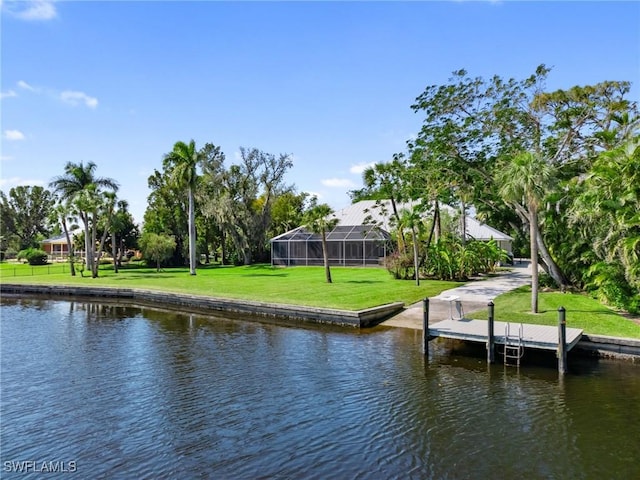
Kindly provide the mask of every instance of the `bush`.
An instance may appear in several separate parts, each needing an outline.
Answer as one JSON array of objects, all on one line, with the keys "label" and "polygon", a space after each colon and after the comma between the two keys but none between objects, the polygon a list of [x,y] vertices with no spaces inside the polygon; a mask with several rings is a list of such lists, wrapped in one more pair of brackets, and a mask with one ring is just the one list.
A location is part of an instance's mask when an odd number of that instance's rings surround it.
[{"label": "bush", "polygon": [[385,266],[395,279],[401,279],[403,280],[415,278],[414,267],[414,260],[412,256],[398,252],[395,252],[385,258]]},{"label": "bush", "polygon": [[540,275],[539,273],[539,279],[538,283],[539,287],[543,288],[558,289],[558,285],[553,278],[549,275],[545,273],[541,273]]},{"label": "bush", "polygon": [[606,304],[629,311],[631,313],[637,313],[640,306],[640,297],[635,289],[629,283],[625,278],[623,266],[618,262],[598,262],[590,267],[587,271],[584,276],[586,288],[594,297]]},{"label": "bush", "polygon": [[7,249],[4,253],[4,258],[5,260],[9,260],[16,259],[17,257],[17,253],[16,251],[11,249]]},{"label": "bush", "polygon": [[31,265],[46,265],[48,262],[48,257],[47,253],[42,250],[34,248],[29,248],[19,252],[17,256],[17,260],[25,260]]}]

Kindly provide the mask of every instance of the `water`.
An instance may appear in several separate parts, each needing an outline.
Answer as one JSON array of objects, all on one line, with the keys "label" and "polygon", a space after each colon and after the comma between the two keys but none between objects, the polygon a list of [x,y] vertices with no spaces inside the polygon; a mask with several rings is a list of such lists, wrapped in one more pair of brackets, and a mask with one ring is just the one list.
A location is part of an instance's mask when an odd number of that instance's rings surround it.
[{"label": "water", "polygon": [[280,325],[191,315],[105,303],[12,298],[4,296],[1,313],[1,478],[67,478],[69,474],[42,472],[42,468],[74,470],[76,478],[361,479],[484,479],[488,478],[567,479],[640,479],[640,367],[625,363],[570,358],[571,374],[560,380],[554,368],[526,367],[518,370],[497,365],[488,368],[484,359],[451,355],[441,346],[426,360],[421,353],[421,334],[412,330],[379,328],[360,332],[348,329]]}]

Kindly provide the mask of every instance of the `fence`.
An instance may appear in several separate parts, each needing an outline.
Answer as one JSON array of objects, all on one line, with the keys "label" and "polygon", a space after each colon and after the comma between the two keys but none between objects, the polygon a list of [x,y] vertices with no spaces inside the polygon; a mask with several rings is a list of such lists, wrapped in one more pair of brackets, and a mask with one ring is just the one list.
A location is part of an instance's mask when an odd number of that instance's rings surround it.
[{"label": "fence", "polygon": [[28,266],[24,265],[14,267],[4,266],[0,269],[0,277],[34,276],[39,275],[57,274],[70,273],[69,266],[68,264],[63,264],[61,265]]}]

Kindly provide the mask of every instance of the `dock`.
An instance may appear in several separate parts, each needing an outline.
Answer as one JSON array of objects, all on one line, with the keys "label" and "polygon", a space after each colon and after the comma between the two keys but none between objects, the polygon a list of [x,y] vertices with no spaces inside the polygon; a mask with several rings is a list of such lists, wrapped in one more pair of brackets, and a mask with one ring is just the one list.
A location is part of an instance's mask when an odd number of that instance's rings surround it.
[{"label": "dock", "polygon": [[573,348],[580,340],[583,333],[582,329],[566,327],[565,309],[561,306],[558,310],[558,327],[530,324],[502,322],[494,320],[494,307],[493,302],[489,302],[489,317],[488,321],[463,318],[445,320],[428,325],[429,306],[428,299],[424,299],[424,349],[427,354],[429,341],[434,338],[447,338],[465,341],[486,343],[488,363],[494,363],[495,345],[502,345],[502,349],[505,365],[514,362],[518,367],[527,347],[528,348],[556,351],[558,359],[558,370],[561,374],[565,374],[567,370],[567,352]]},{"label": "dock", "polygon": [[[521,343],[523,347],[557,351],[559,342],[559,334],[558,327],[529,324],[511,323],[494,321],[494,343],[504,345],[520,341],[520,331],[522,334]],[[448,319],[429,325],[429,337],[436,337],[449,338],[467,341],[487,343],[488,337],[488,322],[484,320],[465,319],[457,320]],[[566,328],[566,339],[567,351],[571,350],[580,340],[583,330],[575,328]],[[508,339],[505,332],[509,332]]]}]

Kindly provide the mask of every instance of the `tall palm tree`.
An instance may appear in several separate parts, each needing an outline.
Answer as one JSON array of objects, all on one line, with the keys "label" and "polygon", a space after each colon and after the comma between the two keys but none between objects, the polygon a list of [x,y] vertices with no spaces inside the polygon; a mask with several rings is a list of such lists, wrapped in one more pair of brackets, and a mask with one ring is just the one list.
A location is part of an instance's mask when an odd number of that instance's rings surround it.
[{"label": "tall palm tree", "polygon": [[531,266],[532,274],[532,286],[531,309],[532,313],[538,313],[538,245],[537,240],[539,229],[538,213],[545,195],[549,188],[553,173],[552,168],[541,156],[528,152],[522,152],[514,157],[511,162],[507,163],[500,173],[498,180],[500,194],[504,201],[517,203],[523,202],[527,212],[527,219],[529,223],[530,233]]},{"label": "tall palm tree", "polygon": [[68,258],[71,276],[76,276],[75,267],[75,258],[73,241],[69,232],[69,221],[74,222],[78,220],[74,216],[76,213],[75,209],[70,202],[66,202],[58,201],[56,205],[52,210],[52,220],[55,222],[60,222],[67,244]]},{"label": "tall palm tree", "polygon": [[202,158],[202,153],[197,150],[195,145],[195,141],[193,139],[187,144],[181,141],[175,143],[172,151],[165,158],[174,163],[173,179],[178,186],[187,190],[189,208],[188,217],[189,241],[189,252],[190,274],[196,276],[196,245],[195,214],[194,193],[198,177],[196,169]]},{"label": "tall palm tree", "polygon": [[92,269],[95,246],[95,242],[91,245],[91,236],[90,232],[91,220],[91,212],[81,206],[88,206],[88,197],[92,195],[99,195],[104,189],[108,189],[114,192],[118,190],[119,185],[114,179],[103,177],[96,177],[95,172],[97,165],[93,162],[89,162],[85,165],[82,161],[79,163],[67,162],[64,171],[64,175],[56,177],[51,181],[49,185],[60,197],[61,201],[77,204],[79,200],[83,199],[78,206],[78,213],[83,223],[85,234],[85,245],[86,265],[87,269]]},{"label": "tall palm tree", "polygon": [[422,229],[423,223],[421,215],[417,208],[410,209],[402,209],[399,214],[398,228],[403,230],[408,229],[412,232],[414,265],[414,274],[416,285],[420,286],[419,273],[419,264],[418,241],[418,232]]},{"label": "tall palm tree", "polygon": [[334,228],[339,220],[329,216],[334,213],[329,204],[317,204],[317,200],[314,196],[312,200],[310,209],[304,214],[304,222],[305,226],[314,232],[321,235],[325,274],[327,283],[332,283],[330,268],[329,264],[326,234]]},{"label": "tall palm tree", "polygon": [[[114,273],[118,273],[118,267],[120,266],[123,253],[123,240],[122,231],[126,228],[129,203],[125,200],[119,200],[117,203],[117,210],[114,214],[111,223],[111,242],[112,254],[114,269]],[[118,247],[117,237],[120,233],[121,237],[120,242],[120,247]]]}]

